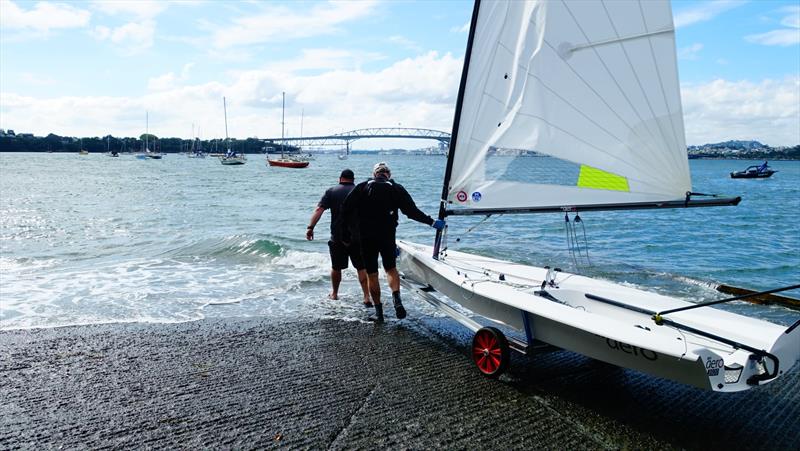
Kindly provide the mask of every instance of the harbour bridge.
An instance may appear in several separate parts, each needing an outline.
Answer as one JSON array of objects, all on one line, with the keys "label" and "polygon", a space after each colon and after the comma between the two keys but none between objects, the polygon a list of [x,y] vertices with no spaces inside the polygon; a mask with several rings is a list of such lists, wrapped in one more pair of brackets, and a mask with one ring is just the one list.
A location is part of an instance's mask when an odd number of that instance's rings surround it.
[{"label": "harbour bridge", "polygon": [[446,132],[431,129],[413,128],[404,128],[394,127],[392,128],[373,128],[359,129],[331,135],[323,136],[313,136],[289,138],[267,138],[263,140],[267,148],[274,144],[279,146],[282,142],[288,145],[300,147],[311,146],[315,147],[324,146],[341,146],[349,148],[352,142],[360,139],[377,138],[425,139],[438,141],[440,148],[446,148],[449,143],[451,135]]}]

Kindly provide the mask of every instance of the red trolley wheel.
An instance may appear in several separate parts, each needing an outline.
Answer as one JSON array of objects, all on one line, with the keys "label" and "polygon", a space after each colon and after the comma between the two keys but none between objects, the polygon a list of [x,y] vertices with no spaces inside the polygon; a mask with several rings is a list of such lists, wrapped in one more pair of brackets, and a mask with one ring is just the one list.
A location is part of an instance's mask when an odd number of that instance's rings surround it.
[{"label": "red trolley wheel", "polygon": [[476,332],[473,338],[472,349],[472,358],[481,373],[490,378],[496,378],[506,371],[509,365],[510,355],[509,345],[507,340],[501,331],[493,327],[483,327]]}]

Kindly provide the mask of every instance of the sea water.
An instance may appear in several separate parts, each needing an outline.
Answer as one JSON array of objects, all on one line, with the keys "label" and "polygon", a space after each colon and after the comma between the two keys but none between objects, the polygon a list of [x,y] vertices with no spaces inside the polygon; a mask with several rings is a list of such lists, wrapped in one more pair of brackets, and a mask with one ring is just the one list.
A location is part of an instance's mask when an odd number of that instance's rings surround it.
[{"label": "sea water", "polygon": [[[268,167],[263,156],[250,156],[246,166],[222,166],[216,158],[194,159],[173,153],[160,160],[136,160],[131,154],[113,158],[102,155],[1,153],[0,158],[0,329],[9,329],[120,322],[180,322],[212,317],[336,318],[362,321],[366,316],[353,269],[345,270],[340,302],[328,301],[330,264],[327,252],[329,212],[315,229],[315,241],[307,241],[304,233],[313,209],[326,188],[336,183],[341,169],[353,168],[359,181],[366,178],[376,161],[387,161],[395,179],[409,190],[420,208],[435,217],[446,159],[441,156],[379,155],[351,155],[347,161],[320,154],[305,170]],[[738,207],[581,213],[589,256],[575,260],[567,249],[564,214],[506,215],[479,222],[482,218],[449,217],[448,247],[539,266],[549,265],[697,302],[726,297],[713,289],[719,283],[762,290],[800,282],[800,161],[774,161],[769,164],[779,172],[770,179],[754,180],[730,179],[729,173],[760,161],[691,160],[693,189],[697,192],[743,196]],[[724,308],[788,325],[799,315],[784,308],[735,303]],[[433,228],[402,218],[398,238],[432,244]],[[434,313],[409,301],[420,316]]]}]

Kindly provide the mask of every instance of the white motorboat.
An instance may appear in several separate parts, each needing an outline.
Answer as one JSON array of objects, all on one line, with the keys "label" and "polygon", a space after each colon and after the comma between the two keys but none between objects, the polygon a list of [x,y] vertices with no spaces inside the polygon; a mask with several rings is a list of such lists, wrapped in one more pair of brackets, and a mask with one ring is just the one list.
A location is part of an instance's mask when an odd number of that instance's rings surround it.
[{"label": "white motorboat", "polygon": [[226,165],[241,165],[246,163],[246,157],[242,154],[233,154],[229,156],[224,156],[220,157],[221,164]]},{"label": "white motorboat", "polygon": [[[578,221],[579,211],[678,208],[737,205],[741,198],[706,197],[692,192],[685,140],[671,9],[668,0],[623,0],[607,2],[529,0],[514,2],[475,2],[443,186],[439,217],[551,212],[566,216],[568,226]],[[599,360],[709,390],[735,392],[772,382],[794,367],[800,357],[800,320],[787,327],[712,308],[710,303],[700,304],[553,269],[533,267],[446,249],[446,231],[438,232],[433,247],[400,241],[399,267],[407,286],[475,332],[471,356],[482,373],[494,378],[507,369],[510,349],[525,352],[555,347],[580,353]],[[525,341],[505,336],[500,329],[483,326],[442,302],[442,295],[479,315],[525,333]],[[517,159],[508,150],[530,151],[547,158]],[[550,163],[560,169],[537,172]]]}]

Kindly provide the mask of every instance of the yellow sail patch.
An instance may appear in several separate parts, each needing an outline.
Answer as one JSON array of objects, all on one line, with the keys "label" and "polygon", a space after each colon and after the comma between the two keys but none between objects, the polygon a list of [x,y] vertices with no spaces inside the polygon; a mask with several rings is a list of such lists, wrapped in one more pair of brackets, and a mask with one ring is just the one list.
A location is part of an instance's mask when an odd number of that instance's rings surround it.
[{"label": "yellow sail patch", "polygon": [[621,176],[595,168],[585,165],[581,165],[577,186],[583,188],[622,191],[628,192],[630,191],[627,179]]}]

